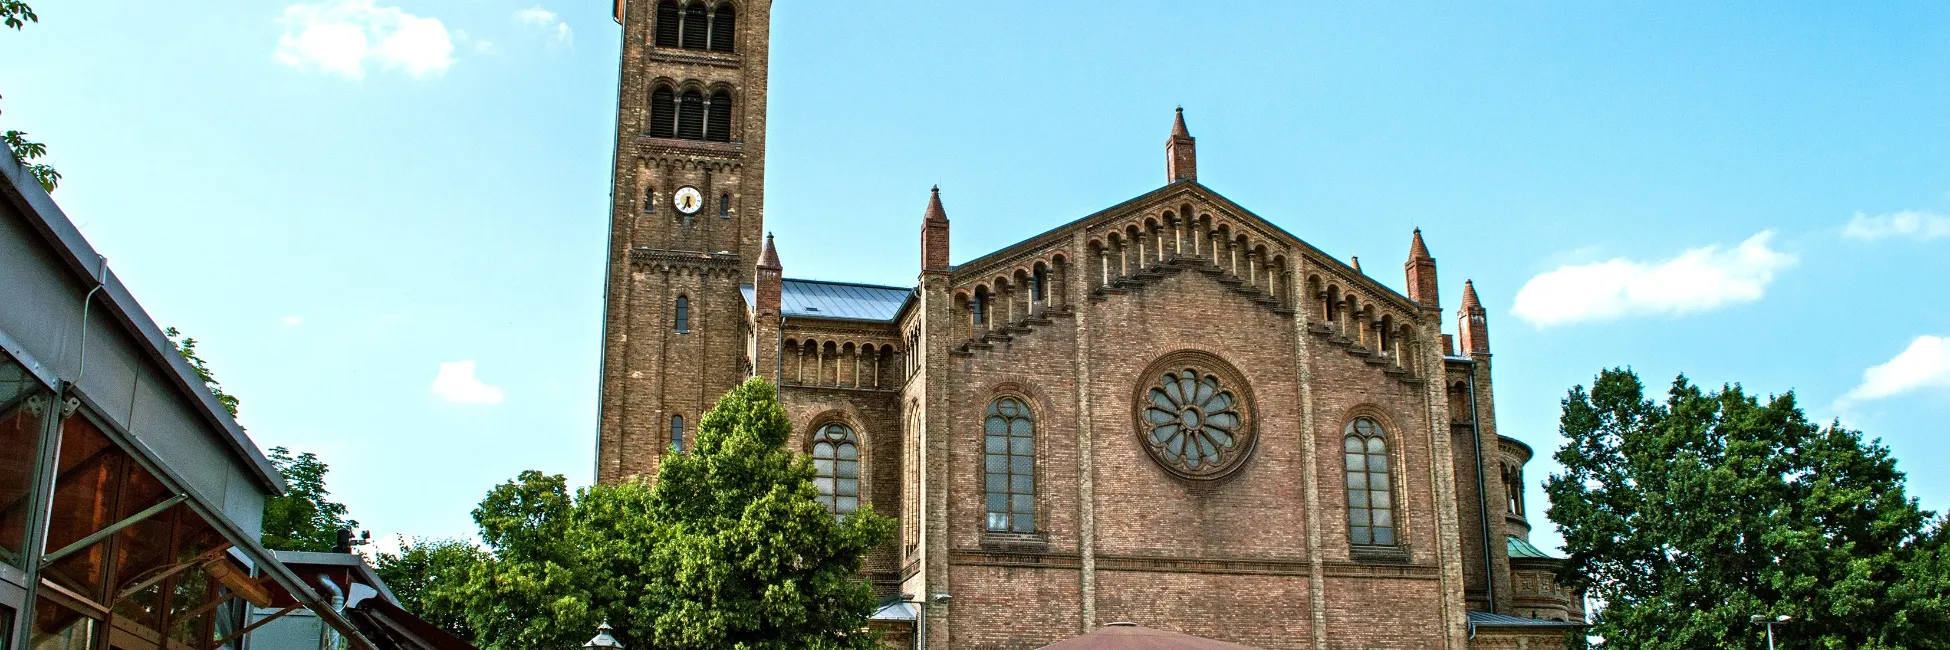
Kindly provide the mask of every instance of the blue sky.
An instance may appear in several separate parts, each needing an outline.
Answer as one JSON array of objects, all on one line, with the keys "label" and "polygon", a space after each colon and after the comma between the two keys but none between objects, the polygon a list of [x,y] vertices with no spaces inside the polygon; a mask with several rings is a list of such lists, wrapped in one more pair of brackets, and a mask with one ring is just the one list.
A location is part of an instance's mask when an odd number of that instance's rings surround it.
[{"label": "blue sky", "polygon": [[[789,276],[909,284],[919,268],[916,231],[930,184],[942,185],[959,262],[1160,186],[1171,107],[1182,104],[1200,145],[1201,181],[1328,252],[1361,257],[1372,275],[1399,289],[1410,228],[1424,228],[1451,307],[1471,277],[1490,310],[1500,427],[1546,453],[1556,446],[1557,400],[1605,366],[1631,365],[1657,390],[1681,371],[1706,386],[1736,381],[1761,394],[1795,390],[1812,415],[1863,429],[1892,447],[1926,508],[1950,509],[1945,422],[1950,408],[1950,60],[1950,7],[1937,3],[1494,3],[1237,3],[1200,9],[1174,2],[825,3],[782,0],[773,19],[768,216]],[[193,3],[39,1],[40,24],[0,35],[0,125],[45,142],[66,179],[55,196],[157,319],[196,336],[259,444],[315,451],[333,465],[332,488],[374,535],[471,535],[468,512],[488,487],[530,467],[590,481],[619,30],[604,1],[422,0],[209,0]],[[1528,493],[1539,545],[1554,546],[1540,489]],[[1547,458],[1530,467],[1533,486],[1553,469]]]}]

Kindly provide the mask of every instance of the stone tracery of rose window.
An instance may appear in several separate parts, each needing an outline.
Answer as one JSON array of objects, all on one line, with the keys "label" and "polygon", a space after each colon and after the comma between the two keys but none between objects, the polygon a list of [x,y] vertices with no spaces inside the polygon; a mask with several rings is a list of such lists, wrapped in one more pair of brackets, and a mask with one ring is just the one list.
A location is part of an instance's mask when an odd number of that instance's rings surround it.
[{"label": "stone tracery of rose window", "polygon": [[1221,378],[1223,374],[1198,367],[1209,364],[1186,363],[1190,359],[1179,359],[1177,363],[1147,372],[1138,397],[1139,439],[1150,455],[1166,469],[1185,478],[1200,479],[1219,478],[1236,469],[1251,451],[1254,442],[1250,419],[1250,405],[1243,399],[1237,382]]}]

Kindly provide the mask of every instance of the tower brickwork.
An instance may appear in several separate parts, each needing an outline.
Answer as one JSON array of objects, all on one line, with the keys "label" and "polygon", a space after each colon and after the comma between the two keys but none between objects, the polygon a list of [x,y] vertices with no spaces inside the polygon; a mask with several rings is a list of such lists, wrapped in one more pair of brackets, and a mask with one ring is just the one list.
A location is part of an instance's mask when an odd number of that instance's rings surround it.
[{"label": "tower brickwork", "polygon": [[623,38],[611,209],[599,445],[595,475],[606,482],[654,472],[656,461],[671,448],[688,445],[700,415],[725,392],[752,373],[755,355],[741,284],[752,282],[763,244],[763,194],[770,0],[625,0],[618,3]]}]

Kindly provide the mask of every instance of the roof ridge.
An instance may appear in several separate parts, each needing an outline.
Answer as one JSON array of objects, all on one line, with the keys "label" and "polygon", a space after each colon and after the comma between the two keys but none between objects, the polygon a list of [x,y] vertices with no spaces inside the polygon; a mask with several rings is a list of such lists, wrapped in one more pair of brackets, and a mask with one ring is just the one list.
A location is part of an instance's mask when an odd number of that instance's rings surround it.
[{"label": "roof ridge", "polygon": [[782,282],[790,282],[814,284],[854,286],[859,287],[906,291],[913,291],[916,287],[907,287],[856,282],[840,281],[818,280],[799,278],[783,278]]}]

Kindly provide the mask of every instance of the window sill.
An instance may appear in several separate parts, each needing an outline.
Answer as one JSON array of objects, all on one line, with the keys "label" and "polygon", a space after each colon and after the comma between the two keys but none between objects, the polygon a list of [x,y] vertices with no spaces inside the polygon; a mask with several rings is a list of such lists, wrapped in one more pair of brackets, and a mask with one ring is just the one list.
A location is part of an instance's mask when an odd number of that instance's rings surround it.
[{"label": "window sill", "polygon": [[1349,552],[1350,559],[1357,562],[1397,564],[1407,564],[1410,559],[1406,550],[1398,546],[1372,546],[1352,545]]},{"label": "window sill", "polygon": [[1048,536],[1044,533],[1023,533],[984,531],[980,543],[981,547],[988,550],[1019,551],[1040,551],[1046,549],[1049,544]]}]

